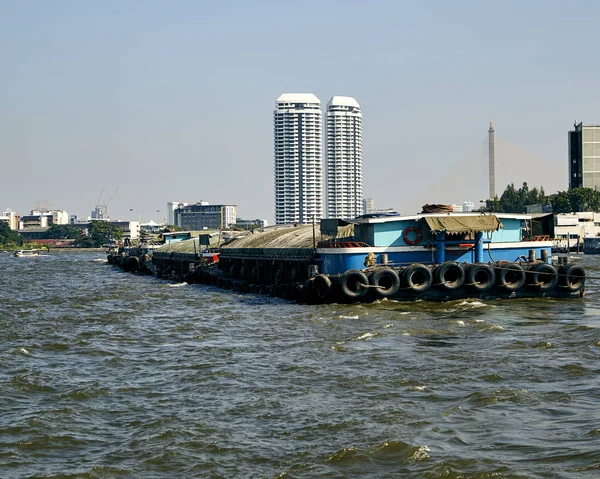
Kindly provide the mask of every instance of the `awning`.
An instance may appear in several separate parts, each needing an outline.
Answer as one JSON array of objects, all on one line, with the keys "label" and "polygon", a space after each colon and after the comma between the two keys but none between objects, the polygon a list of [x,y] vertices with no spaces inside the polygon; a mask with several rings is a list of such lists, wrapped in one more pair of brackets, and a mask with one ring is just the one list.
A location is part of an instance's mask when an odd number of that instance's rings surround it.
[{"label": "awning", "polygon": [[467,216],[449,216],[428,216],[424,217],[428,225],[433,232],[463,233],[496,231],[504,226],[495,215]]}]

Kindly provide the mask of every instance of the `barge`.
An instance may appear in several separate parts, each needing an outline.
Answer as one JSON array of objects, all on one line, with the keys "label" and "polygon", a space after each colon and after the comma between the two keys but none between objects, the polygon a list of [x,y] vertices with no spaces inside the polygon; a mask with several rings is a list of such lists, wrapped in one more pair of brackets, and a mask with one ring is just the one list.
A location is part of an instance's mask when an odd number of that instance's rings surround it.
[{"label": "barge", "polygon": [[440,301],[472,297],[483,298],[562,297],[582,296],[585,290],[585,271],[580,265],[566,263],[567,258],[560,258],[560,264],[552,264],[552,242],[539,235],[533,236],[533,217],[523,214],[444,213],[410,215],[365,215],[350,221],[333,219],[321,220],[319,225],[277,226],[228,238],[222,245],[201,244],[194,239],[154,249],[149,268],[157,276],[193,283],[200,282],[238,291],[273,295],[308,303],[373,301],[384,298],[399,300],[427,299]]}]

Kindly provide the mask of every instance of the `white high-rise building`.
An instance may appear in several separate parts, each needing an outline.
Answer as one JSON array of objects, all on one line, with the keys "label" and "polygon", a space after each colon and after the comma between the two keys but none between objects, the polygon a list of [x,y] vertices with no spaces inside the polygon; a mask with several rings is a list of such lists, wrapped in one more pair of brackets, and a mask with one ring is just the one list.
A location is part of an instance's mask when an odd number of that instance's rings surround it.
[{"label": "white high-rise building", "polygon": [[326,122],[326,164],[325,193],[327,217],[351,219],[363,214],[363,173],[362,150],[362,115],[359,104],[354,98],[341,96],[333,96],[327,105]]},{"label": "white high-rise building", "polygon": [[281,94],[277,100],[274,112],[274,164],[275,224],[289,224],[293,223],[308,224],[314,220],[319,221],[323,216],[322,155],[322,116],[319,99],[313,94]]}]

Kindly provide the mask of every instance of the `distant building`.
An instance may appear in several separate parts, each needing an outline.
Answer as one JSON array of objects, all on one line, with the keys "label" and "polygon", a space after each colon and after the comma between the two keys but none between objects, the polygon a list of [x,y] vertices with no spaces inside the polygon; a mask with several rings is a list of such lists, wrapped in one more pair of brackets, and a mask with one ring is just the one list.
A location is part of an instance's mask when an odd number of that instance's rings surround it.
[{"label": "distant building", "polygon": [[574,125],[574,129],[568,132],[569,146],[569,188],[585,187],[597,189],[600,189],[600,125],[585,125],[581,122]]},{"label": "distant building", "polygon": [[209,205],[204,202],[194,204],[189,204],[175,209],[174,214],[174,224],[179,227],[185,230],[219,229],[225,229],[236,223],[236,205]]},{"label": "distant building", "polygon": [[453,212],[471,212],[474,210],[475,206],[473,202],[471,201],[466,201],[461,204],[453,204],[451,205]]},{"label": "distant building", "polygon": [[114,225],[120,228],[123,232],[123,239],[136,240],[140,237],[140,221],[110,221],[110,224]]},{"label": "distant building", "polygon": [[600,236],[600,213],[590,212],[574,212],[576,213],[556,214],[554,217],[554,245],[561,248],[569,249],[583,242],[584,237],[595,237]]},{"label": "distant building", "polygon": [[266,220],[261,219],[247,220],[239,218],[238,218],[235,225],[236,227],[247,228],[260,227],[264,227],[268,226],[268,221]]},{"label": "distant building", "polygon": [[471,212],[473,211],[475,206],[473,202],[471,201],[466,201],[462,203],[462,212]]},{"label": "distant building", "polygon": [[19,230],[23,230],[33,228],[37,229],[44,228],[46,229],[50,227],[52,223],[52,217],[47,215],[31,214],[22,216],[19,221]]},{"label": "distant building", "polygon": [[353,219],[363,213],[363,171],[362,148],[362,114],[358,103],[353,97],[333,96],[327,105],[325,135],[326,133],[325,197],[327,218]]},{"label": "distant building", "polygon": [[[167,203],[167,224],[170,225],[175,225],[175,210],[177,209],[188,205],[188,203],[174,201]],[[205,204],[201,200],[200,204]]]},{"label": "distant building", "polygon": [[274,172],[275,224],[289,224],[293,223],[310,224],[314,220],[318,222],[323,216],[322,157],[322,114],[319,100],[315,95],[307,93],[301,94],[283,94],[277,99],[274,114]]},{"label": "distant building", "polygon": [[47,228],[53,225],[64,225],[69,224],[69,215],[66,211],[60,210],[52,210],[44,211],[34,210],[28,215],[22,216],[19,221],[19,230],[30,228]]},{"label": "distant building", "polygon": [[375,203],[373,199],[371,198],[365,198],[363,201],[363,214],[374,214],[375,212]]},{"label": "distant building", "polygon": [[19,230],[19,216],[9,208],[3,212],[0,216],[0,222],[4,222],[8,223],[9,228],[13,230]]}]

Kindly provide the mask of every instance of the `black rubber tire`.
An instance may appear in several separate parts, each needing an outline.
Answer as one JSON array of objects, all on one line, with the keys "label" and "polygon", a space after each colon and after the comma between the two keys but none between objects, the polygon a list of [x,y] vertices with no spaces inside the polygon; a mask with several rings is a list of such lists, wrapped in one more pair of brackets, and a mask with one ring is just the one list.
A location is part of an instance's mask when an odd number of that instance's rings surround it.
[{"label": "black rubber tire", "polygon": [[545,263],[539,263],[532,266],[527,272],[527,287],[536,291],[545,292],[552,290],[558,285],[558,279],[557,270],[552,265]]},{"label": "black rubber tire", "polygon": [[379,297],[386,298],[393,296],[398,292],[400,285],[400,278],[395,270],[388,268],[376,268],[374,272],[370,276],[369,280],[371,285],[375,286],[374,291]]},{"label": "black rubber tire", "polygon": [[130,271],[135,272],[137,272],[140,268],[140,262],[138,257],[136,256],[133,256],[129,257],[129,267]]},{"label": "black rubber tire", "polygon": [[453,291],[462,287],[465,281],[465,272],[462,266],[456,262],[448,261],[436,266],[433,272],[433,285],[438,288]]},{"label": "black rubber tire", "polygon": [[319,274],[314,277],[312,281],[313,283],[312,287],[316,298],[321,301],[325,300],[330,292],[332,283],[328,275],[323,274]]},{"label": "black rubber tire", "polygon": [[353,299],[357,299],[363,297],[367,292],[367,288],[362,287],[361,285],[368,286],[369,282],[367,276],[359,270],[349,270],[342,274],[339,280],[339,286],[342,293],[346,298]]},{"label": "black rubber tire", "polygon": [[493,268],[487,264],[483,263],[476,263],[468,266],[465,278],[465,287],[473,291],[480,292],[484,292],[493,288],[496,282],[496,274]]},{"label": "black rubber tire", "polygon": [[122,258],[121,266],[123,270],[123,271],[127,272],[131,271],[131,268],[130,257],[126,256]]},{"label": "black rubber tire", "polygon": [[561,267],[558,272],[560,276],[559,277],[558,287],[565,291],[574,292],[584,289],[585,283],[585,276],[586,276],[584,268],[577,264],[572,263]]},{"label": "black rubber tire", "polygon": [[524,270],[519,264],[513,263],[510,263],[499,266],[496,275],[496,282],[497,286],[507,291],[512,292],[518,291],[520,289],[525,285],[526,279],[526,275]]},{"label": "black rubber tire", "polygon": [[413,292],[421,293],[427,291],[431,287],[433,280],[432,271],[426,266],[419,263],[413,263],[402,271],[402,281],[405,287],[409,288]]}]

